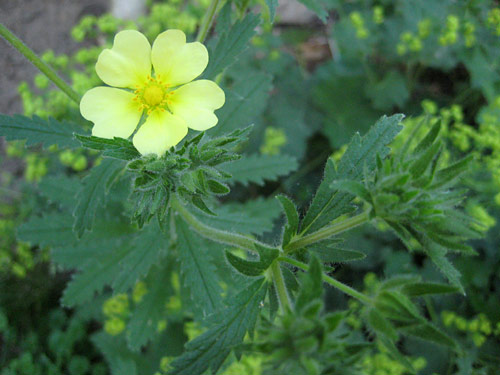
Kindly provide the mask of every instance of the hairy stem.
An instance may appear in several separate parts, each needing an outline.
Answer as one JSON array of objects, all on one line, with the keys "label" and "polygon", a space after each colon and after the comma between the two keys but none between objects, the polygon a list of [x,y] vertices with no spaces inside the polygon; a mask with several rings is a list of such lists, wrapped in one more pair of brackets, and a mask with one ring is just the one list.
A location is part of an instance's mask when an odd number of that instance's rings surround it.
[{"label": "hairy stem", "polygon": [[199,42],[203,43],[209,31],[214,19],[215,19],[217,9],[219,4],[219,0],[212,0],[207,10],[200,26],[198,34],[196,40]]},{"label": "hairy stem", "polygon": [[[322,274],[323,281],[336,288],[346,294],[356,299],[365,304],[371,304],[372,302],[370,298],[364,294],[333,278],[325,274]],[[290,264],[305,271],[308,271],[309,267],[308,265],[295,259],[284,256],[278,257],[278,261],[282,261]]]},{"label": "hairy stem", "polygon": [[45,75],[71,99],[78,104],[80,103],[80,96],[62,79],[57,74],[57,73],[44,62],[26,45],[0,22],[0,35],[5,38],[5,39]]},{"label": "hairy stem", "polygon": [[240,248],[256,252],[256,244],[261,246],[268,247],[269,246],[254,239],[240,234],[228,232],[208,226],[200,221],[180,202],[176,196],[172,196],[170,201],[172,208],[178,212],[182,217],[196,232],[204,237],[214,241],[223,243]]},{"label": "hairy stem", "polygon": [[305,236],[292,239],[285,248],[285,253],[289,253],[293,251],[315,243],[319,242],[335,235],[351,229],[360,225],[368,221],[370,212],[366,211],[360,214],[324,227],[315,232]]},{"label": "hairy stem", "polygon": [[280,266],[279,262],[275,261],[271,266],[271,269],[275,286],[282,311],[285,312],[285,310],[292,310],[292,303],[289,296]]}]

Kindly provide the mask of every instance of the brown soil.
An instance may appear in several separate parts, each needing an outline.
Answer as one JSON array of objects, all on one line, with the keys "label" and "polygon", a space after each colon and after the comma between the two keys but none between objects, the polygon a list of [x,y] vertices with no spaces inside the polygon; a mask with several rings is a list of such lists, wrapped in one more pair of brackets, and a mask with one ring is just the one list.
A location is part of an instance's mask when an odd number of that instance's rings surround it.
[{"label": "brown soil", "polygon": [[[83,15],[88,14],[100,15],[108,9],[108,0],[0,0],[0,21],[37,53],[42,53],[49,49],[53,50],[56,54],[72,52],[78,48],[77,44],[71,39],[70,34],[71,29]],[[37,71],[28,61],[0,37],[0,113],[10,114],[17,113],[22,113],[22,106],[17,89],[20,82],[32,80]]]}]

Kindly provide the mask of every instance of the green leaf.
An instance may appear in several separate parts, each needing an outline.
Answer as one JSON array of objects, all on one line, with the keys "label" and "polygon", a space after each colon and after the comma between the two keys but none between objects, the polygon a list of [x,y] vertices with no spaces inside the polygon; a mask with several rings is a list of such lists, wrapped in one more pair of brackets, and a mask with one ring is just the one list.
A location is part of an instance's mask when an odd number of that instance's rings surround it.
[{"label": "green leaf", "polygon": [[141,279],[146,276],[153,265],[158,264],[166,257],[169,240],[159,226],[158,222],[154,221],[137,233],[134,239],[131,249],[123,258],[120,262],[121,269],[117,276],[113,280],[112,285],[113,289],[116,293],[125,292],[131,288]]},{"label": "green leaf", "polygon": [[183,289],[187,290],[191,300],[197,311],[201,312],[203,316],[209,315],[217,310],[221,304],[222,300],[222,289],[217,278],[216,270],[212,259],[208,253],[203,239],[193,232],[187,224],[179,218],[176,221],[176,226],[178,238],[178,255],[180,263],[180,269]]},{"label": "green leaf", "polygon": [[101,255],[97,258],[88,261],[84,266],[81,272],[74,274],[72,279],[64,290],[61,302],[64,306],[71,307],[86,302],[92,298],[95,292],[99,292],[115,278],[121,270],[120,262],[134,249],[129,245],[123,243],[116,246],[101,249]]},{"label": "green leaf", "polygon": [[72,230],[72,225],[73,219],[71,214],[51,213],[40,217],[32,216],[29,221],[21,225],[17,232],[18,239],[32,244],[36,244],[41,247],[50,246],[61,246],[74,243],[76,238]]},{"label": "green leaf", "polygon": [[336,169],[332,158],[329,159],[325,168],[325,176],[316,193],[302,224],[302,233],[315,231],[350,210],[350,203],[354,197],[352,194],[330,190],[330,185],[336,180],[345,180],[362,181],[365,170],[369,172],[375,169],[377,155],[383,158],[390,152],[387,146],[400,131],[403,115],[394,115],[390,117],[383,116],[370,130],[363,138],[359,134],[355,135],[339,163]]},{"label": "green leaf", "polygon": [[232,183],[239,182],[246,186],[250,183],[255,183],[259,185],[264,185],[265,181],[263,180],[268,180],[272,181],[277,180],[280,176],[284,176],[297,169],[298,165],[297,160],[293,157],[285,155],[264,155],[252,154],[231,163],[221,166],[222,170],[232,175],[228,182]]},{"label": "green leaf", "polygon": [[66,210],[72,211],[75,206],[75,195],[81,185],[77,178],[63,175],[56,176],[46,176],[38,185],[38,187],[41,192],[50,202],[55,203]]},{"label": "green leaf", "polygon": [[368,202],[372,202],[372,198],[370,193],[362,183],[357,181],[347,180],[342,180],[338,181],[334,181],[331,185],[331,188],[334,189],[341,190],[341,191],[353,194],[362,199]]},{"label": "green leaf", "polygon": [[267,104],[268,94],[271,90],[272,86],[272,78],[269,74],[257,73],[243,78],[232,86],[230,90],[226,90],[226,101],[223,107],[217,111],[217,116],[219,120],[217,125],[208,131],[208,134],[215,137],[247,126],[256,120],[264,110]]},{"label": "green leaf", "polygon": [[402,327],[399,329],[404,333],[413,336],[417,337],[426,341],[434,342],[434,343],[456,349],[457,345],[453,339],[452,339],[443,332],[433,325],[427,322],[423,322],[423,323]]},{"label": "green leaf", "polygon": [[323,272],[321,264],[318,258],[314,256],[312,256],[309,263],[309,268],[308,272],[301,275],[300,280],[301,280],[299,292],[296,299],[295,306],[296,310],[300,311],[306,307],[309,303],[320,298],[323,293],[323,280],[322,278]]},{"label": "green leaf", "polygon": [[277,7],[278,7],[278,0],[266,0],[266,4],[269,10],[271,24],[274,20],[275,16]]},{"label": "green leaf", "polygon": [[255,33],[255,29],[261,19],[250,11],[241,21],[236,21],[231,28],[227,30],[219,37],[215,46],[211,50],[209,63],[202,77],[208,79],[213,79],[226,68],[235,62],[238,56],[248,47],[248,43]]},{"label": "green leaf", "polygon": [[130,349],[137,352],[143,346],[158,332],[158,325],[159,321],[166,318],[166,306],[167,298],[172,291],[167,287],[170,281],[171,274],[170,265],[157,267],[152,269],[145,282],[148,287],[148,291],[137,305],[131,317],[127,326],[127,342]]},{"label": "green leaf", "polygon": [[325,246],[317,245],[319,246],[314,246],[308,247],[308,250],[316,254],[323,262],[338,263],[361,260],[367,256],[363,253],[358,251],[345,249],[327,245]]},{"label": "green leaf", "polygon": [[219,207],[213,209],[215,216],[193,211],[192,213],[201,219],[207,225],[223,230],[249,234],[262,235],[264,232],[272,230],[273,223],[279,216],[281,212],[278,202],[272,199],[257,198],[259,199],[249,201],[242,203],[233,202],[229,203],[225,203]]},{"label": "green leaf", "polygon": [[230,252],[226,250],[226,257],[229,263],[239,272],[244,275],[252,277],[259,276],[263,274],[270,266],[274,260],[279,256],[279,250],[274,248],[264,247],[265,246],[256,245],[259,256],[259,261],[250,261],[236,256]]},{"label": "green leaf", "polygon": [[439,246],[432,243],[429,240],[425,245],[424,249],[430,257],[433,262],[438,268],[446,277],[452,285],[456,286],[462,294],[466,294],[460,281],[460,273],[446,257],[447,251]]},{"label": "green leaf", "polygon": [[369,325],[375,332],[379,333],[386,335],[390,339],[394,341],[398,340],[398,334],[392,323],[388,320],[380,313],[375,309],[371,308],[368,312],[367,317],[367,321]]},{"label": "green leaf", "polygon": [[136,159],[140,157],[141,155],[129,140],[117,137],[113,139],[107,139],[93,136],[89,136],[75,135],[75,136],[81,143],[84,147],[96,150],[100,150],[103,151],[103,156],[106,156],[127,161]]},{"label": "green leaf", "polygon": [[374,108],[384,111],[392,111],[395,106],[402,108],[404,107],[409,98],[409,93],[406,82],[406,78],[400,73],[394,70],[392,70],[383,77],[383,79],[375,83],[370,84],[366,86],[366,95],[371,99]]},{"label": "green leaf", "polygon": [[211,192],[216,195],[223,195],[227,194],[231,191],[230,190],[228,186],[216,180],[210,179],[207,182],[207,186],[210,191]]},{"label": "green leaf", "polygon": [[41,143],[45,149],[52,145],[56,145],[62,148],[68,147],[73,148],[79,147],[79,142],[74,139],[73,133],[81,130],[77,125],[71,122],[61,122],[51,118],[46,120],[36,116],[32,118],[20,115],[9,116],[0,114],[0,136],[5,136],[7,140],[26,140],[26,145],[29,146]]},{"label": "green leaf", "polygon": [[438,283],[428,282],[418,282],[416,283],[407,284],[402,287],[402,292],[411,297],[414,297],[427,295],[444,294],[455,293],[459,292],[459,288],[455,286],[451,285]]},{"label": "green leaf", "polygon": [[431,164],[431,163],[439,153],[442,147],[442,142],[438,141],[428,148],[426,150],[419,158],[412,162],[409,168],[410,173],[415,177],[418,177],[424,174],[424,173],[428,168]]},{"label": "green leaf", "polygon": [[104,159],[98,166],[93,168],[88,176],[83,180],[83,184],[76,197],[77,203],[73,214],[75,215],[74,230],[77,235],[81,237],[85,230],[90,230],[92,226],[97,209],[104,201],[109,190],[124,167],[124,163],[109,159]]},{"label": "green leaf", "polygon": [[213,374],[218,370],[234,347],[242,342],[247,332],[252,335],[260,309],[259,307],[264,298],[268,288],[264,278],[260,278],[245,288],[237,295],[230,300],[230,305],[216,315],[220,317],[218,323],[210,329],[187,344],[185,352],[171,363],[173,369],[167,374],[172,375],[200,375],[210,368]]},{"label": "green leaf", "polygon": [[436,172],[431,188],[437,188],[443,186],[452,181],[468,170],[470,163],[474,158],[474,155],[471,154],[445,168],[440,170]]},{"label": "green leaf", "polygon": [[131,354],[125,344],[120,342],[114,337],[104,332],[92,336],[92,341],[103,355],[109,365],[111,371],[111,375],[138,375],[137,367],[135,359]]},{"label": "green leaf", "polygon": [[441,123],[442,122],[438,121],[418,144],[415,148],[413,152],[415,154],[422,152],[427,149],[434,143],[438,136],[440,132],[441,128]]},{"label": "green leaf", "polygon": [[290,199],[283,195],[278,195],[276,198],[278,199],[285,213],[287,219],[287,223],[284,230],[282,247],[288,244],[293,236],[298,233],[299,216],[296,208],[294,204]]},{"label": "green leaf", "polygon": [[320,18],[323,23],[326,23],[326,20],[328,16],[328,13],[325,8],[325,4],[320,0],[298,0],[305,6],[312,11]]}]

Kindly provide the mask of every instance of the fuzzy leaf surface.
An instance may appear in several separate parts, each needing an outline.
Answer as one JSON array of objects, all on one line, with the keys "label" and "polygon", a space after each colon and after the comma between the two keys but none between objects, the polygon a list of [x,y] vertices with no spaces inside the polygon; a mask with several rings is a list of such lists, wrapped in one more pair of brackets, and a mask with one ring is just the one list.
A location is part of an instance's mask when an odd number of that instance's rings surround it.
[{"label": "fuzzy leaf surface", "polygon": [[260,198],[255,200],[250,200],[243,203],[227,203],[213,210],[216,216],[206,214],[199,212],[192,212],[197,216],[206,224],[219,229],[248,234],[260,235],[272,229],[273,223],[280,215],[280,211],[279,204],[273,199],[268,199]]},{"label": "fuzzy leaf surface", "polygon": [[52,145],[56,145],[62,148],[74,148],[79,147],[79,142],[73,137],[73,133],[82,130],[75,124],[67,121],[61,122],[52,118],[46,120],[34,115],[32,118],[20,115],[9,116],[0,114],[0,136],[5,136],[7,140],[25,140],[27,146],[35,145],[41,143],[45,149]]},{"label": "fuzzy leaf surface", "polygon": [[236,82],[226,93],[226,101],[223,107],[216,112],[219,119],[218,125],[207,131],[211,136],[217,136],[239,129],[248,125],[255,121],[264,110],[267,103],[267,96],[272,87],[272,76],[262,73],[257,73],[244,78]]},{"label": "fuzzy leaf surface", "polygon": [[86,148],[103,151],[103,156],[106,156],[127,161],[139,158],[141,155],[129,140],[117,137],[109,139],[91,136],[74,135],[81,143]]},{"label": "fuzzy leaf surface", "polygon": [[82,187],[77,194],[77,204],[73,213],[75,217],[74,230],[77,235],[81,237],[85,230],[90,230],[94,221],[95,215],[98,207],[104,203],[107,194],[110,188],[116,180],[117,177],[124,167],[123,162],[119,162],[115,160],[108,159],[104,159],[98,166],[93,168],[88,176],[83,181]]},{"label": "fuzzy leaf surface", "polygon": [[207,249],[204,245],[205,241],[192,231],[188,225],[179,218],[176,222],[178,240],[178,252],[183,289],[187,290],[191,301],[198,311],[204,316],[214,313],[221,306],[222,300],[222,289],[217,278],[216,269],[209,254],[207,253]]},{"label": "fuzzy leaf surface", "polygon": [[221,34],[212,50],[210,54],[210,61],[203,75],[204,78],[211,79],[215,78],[215,76],[223,71],[227,67],[234,63],[239,55],[247,48],[249,40],[252,38],[255,33],[255,29],[260,21],[258,16],[250,12],[243,19],[236,22],[232,25],[230,29]]},{"label": "fuzzy leaf surface", "polygon": [[383,116],[369,131],[363,138],[356,133],[336,168],[333,160],[329,159],[325,168],[324,178],[319,187],[302,224],[302,233],[313,232],[350,210],[350,204],[354,196],[348,193],[332,190],[330,186],[335,180],[345,180],[362,181],[364,171],[373,171],[376,165],[376,158],[378,154],[383,159],[389,152],[388,145],[401,130],[400,122],[404,115],[394,115],[390,117]]},{"label": "fuzzy leaf surface", "polygon": [[212,374],[215,374],[234,347],[242,342],[247,332],[252,334],[258,316],[260,303],[263,301],[267,290],[267,284],[264,278],[260,278],[242,290],[230,301],[230,305],[218,313],[218,323],[210,329],[187,344],[185,352],[171,363],[173,369],[167,374],[172,375],[202,375],[206,370],[211,369]]},{"label": "fuzzy leaf surface", "polygon": [[221,167],[225,172],[229,173],[233,176],[229,180],[230,183],[238,182],[246,186],[251,183],[253,183],[264,186],[265,180],[274,181],[278,179],[279,177],[287,175],[298,168],[298,164],[296,158],[286,155],[264,155],[252,154],[241,159],[225,165]]}]

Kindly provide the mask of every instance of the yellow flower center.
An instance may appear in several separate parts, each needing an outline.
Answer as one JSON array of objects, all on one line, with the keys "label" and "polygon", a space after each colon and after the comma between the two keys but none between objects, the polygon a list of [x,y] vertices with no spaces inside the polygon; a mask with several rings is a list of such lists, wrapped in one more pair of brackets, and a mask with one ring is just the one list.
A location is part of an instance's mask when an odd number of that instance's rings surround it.
[{"label": "yellow flower center", "polygon": [[146,83],[140,86],[136,86],[134,101],[138,101],[140,105],[140,110],[146,110],[148,115],[153,111],[157,109],[164,111],[169,108],[167,106],[171,93],[168,90],[168,85],[163,83],[160,76],[158,75],[155,77],[149,77]]},{"label": "yellow flower center", "polygon": [[162,102],[164,98],[165,94],[165,92],[162,87],[161,87],[157,85],[150,85],[144,90],[143,97],[144,102],[151,106],[156,106]]}]

